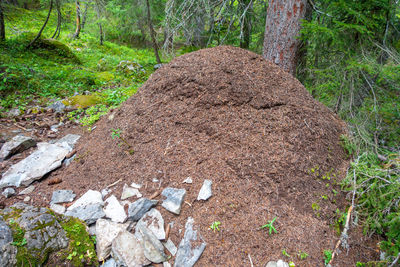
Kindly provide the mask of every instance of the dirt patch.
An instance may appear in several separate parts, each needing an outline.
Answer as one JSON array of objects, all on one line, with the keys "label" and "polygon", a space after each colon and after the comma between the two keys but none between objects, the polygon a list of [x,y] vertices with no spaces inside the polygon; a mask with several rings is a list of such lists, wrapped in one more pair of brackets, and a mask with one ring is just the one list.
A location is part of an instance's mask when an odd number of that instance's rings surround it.
[{"label": "dirt patch", "polygon": [[[207,246],[197,266],[250,266],[249,253],[255,266],[264,266],[268,261],[283,258],[282,249],[291,255],[297,266],[323,266],[323,249],[333,249],[338,237],[334,226],[338,216],[336,210],[344,212],[346,208],[345,196],[340,190],[338,183],[344,176],[348,161],[339,141],[340,135],[345,133],[345,124],[324,106],[313,99],[299,81],[262,57],[246,50],[230,47],[219,47],[202,50],[179,57],[153,74],[143,87],[117,110],[102,119],[95,130],[81,139],[77,148],[77,159],[67,168],[60,169],[52,174],[51,178],[59,177],[64,181],[49,188],[46,182],[37,183],[40,194],[34,196],[35,203],[47,205],[53,191],[59,189],[72,189],[79,196],[88,190],[100,190],[121,178],[120,183],[112,187],[113,193],[120,197],[123,184],[138,183],[144,185],[139,191],[149,198],[155,191],[168,187],[186,188],[187,192],[181,214],[176,216],[159,207],[166,222],[175,222],[169,235],[177,246],[183,235],[183,229],[188,216],[193,217],[200,229]],[[335,261],[336,266],[354,266],[358,260],[366,260],[376,258],[376,253],[361,236],[353,231],[356,235],[352,240],[358,240],[347,255],[343,252]],[[207,201],[195,201],[205,178],[213,181],[213,196]],[[279,233],[270,235],[259,227],[276,217],[274,225]],[[220,231],[213,231],[208,228],[215,221],[221,221]],[[310,255],[301,261],[295,255],[301,251]],[[193,184],[182,184],[189,175],[193,180]]]}]

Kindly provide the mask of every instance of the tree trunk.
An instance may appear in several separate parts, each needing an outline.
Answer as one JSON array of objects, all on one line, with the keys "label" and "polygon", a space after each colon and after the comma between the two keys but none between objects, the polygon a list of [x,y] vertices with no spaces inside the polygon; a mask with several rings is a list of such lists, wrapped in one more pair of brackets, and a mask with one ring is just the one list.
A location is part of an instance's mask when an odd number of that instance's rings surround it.
[{"label": "tree trunk", "polygon": [[4,17],[2,5],[2,0],[0,0],[0,41],[5,41],[5,28]]},{"label": "tree trunk", "polygon": [[146,0],[147,10],[147,16],[148,24],[152,41],[153,45],[154,51],[156,58],[158,64],[161,64],[161,61],[159,56],[157,42],[155,37],[155,33],[154,29],[152,25],[151,18],[150,7],[149,0]]},{"label": "tree trunk", "polygon": [[252,26],[251,17],[252,7],[253,3],[252,0],[242,0],[239,2],[240,8],[240,16],[244,16],[241,20],[241,34],[240,47],[246,49],[248,49],[250,44],[251,38],[251,30]]},{"label": "tree trunk", "polygon": [[265,33],[264,37],[263,56],[267,59],[271,60],[285,70],[294,75],[299,57],[299,48],[302,40],[298,39],[301,27],[301,20],[305,19],[308,7],[308,0],[270,0],[267,12],[266,25]]},{"label": "tree trunk", "polygon": [[81,26],[81,30],[84,30],[84,28],[86,21],[87,14],[88,8],[88,3],[85,3],[85,8],[83,14]]},{"label": "tree trunk", "polygon": [[53,6],[53,0],[51,0],[50,3],[49,11],[46,19],[42,27],[36,37],[28,44],[27,48],[31,47],[40,37],[48,22],[49,18],[50,17]]},{"label": "tree trunk", "polygon": [[80,8],[80,4],[79,0],[76,0],[76,28],[75,32],[73,36],[73,38],[79,38],[79,36],[81,28],[81,19]]},{"label": "tree trunk", "polygon": [[60,34],[61,26],[61,18],[62,20],[61,7],[60,0],[56,0],[57,19],[57,24],[56,29],[54,33],[51,38],[58,38],[59,34]]},{"label": "tree trunk", "polygon": [[103,45],[103,39],[104,39],[103,37],[104,33],[103,35],[103,30],[102,25],[100,19],[101,21],[101,7],[99,1],[100,0],[96,0],[95,3],[95,7],[98,21],[97,25],[98,23],[99,31],[99,35],[100,45]]}]

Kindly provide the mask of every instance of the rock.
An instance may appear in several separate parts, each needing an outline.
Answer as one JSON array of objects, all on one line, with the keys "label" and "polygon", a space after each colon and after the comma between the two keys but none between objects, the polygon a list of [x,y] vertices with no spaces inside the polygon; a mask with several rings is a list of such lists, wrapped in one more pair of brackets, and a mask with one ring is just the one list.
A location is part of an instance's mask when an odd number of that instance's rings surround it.
[{"label": "rock", "polygon": [[56,204],[50,204],[50,209],[59,214],[64,214],[66,209],[64,206]]},{"label": "rock", "polygon": [[182,183],[192,184],[192,182],[193,182],[191,177],[187,177]]},{"label": "rock", "polygon": [[198,195],[197,200],[205,200],[209,199],[212,195],[212,190],[211,185],[212,187],[212,182],[213,181],[205,179],[207,180],[204,180],[203,184],[200,190]]},{"label": "rock", "polygon": [[68,208],[68,210],[72,210],[76,208],[81,206],[85,206],[91,204],[98,204],[103,205],[104,203],[102,199],[102,196],[100,192],[92,190],[88,190],[85,194],[80,197],[75,203]]},{"label": "rock", "polygon": [[277,262],[273,261],[268,262],[266,266],[264,267],[289,267],[289,264],[285,262],[282,260],[278,260]]},{"label": "rock", "polygon": [[12,188],[6,188],[2,193],[3,196],[7,198],[8,198],[15,195],[16,193],[16,191]]},{"label": "rock", "polygon": [[175,255],[177,251],[177,248],[173,242],[172,243],[171,239],[169,239],[165,242],[162,242],[162,243],[166,249],[170,252],[172,256],[176,256]]},{"label": "rock", "polygon": [[173,213],[178,215],[180,214],[181,206],[183,202],[186,191],[185,189],[167,188],[165,188],[162,192],[162,197],[163,195],[166,199],[163,200],[162,205],[165,209]]},{"label": "rock", "polygon": [[24,202],[28,202],[32,199],[28,196],[27,196],[23,199]]},{"label": "rock", "polygon": [[96,204],[90,204],[83,206],[79,206],[71,210],[68,209],[65,215],[74,217],[86,222],[88,226],[89,225],[96,222],[99,219],[105,217],[105,214],[103,210],[103,205],[98,203],[94,203]]},{"label": "rock", "polygon": [[20,153],[36,145],[36,143],[31,137],[27,137],[22,135],[18,135],[14,137],[10,140],[11,141],[5,143],[1,148],[0,153],[0,161],[3,160],[10,158],[11,156],[15,154]]},{"label": "rock", "polygon": [[133,182],[130,186],[137,189],[139,189],[143,186],[140,184],[139,184]]},{"label": "rock", "polygon": [[144,68],[139,64],[135,62],[126,60],[120,61],[116,69],[121,72],[127,75],[131,75],[136,74],[141,72],[145,72]]},{"label": "rock", "polygon": [[145,214],[143,216],[138,222],[136,226],[136,232],[139,226],[140,227],[144,227],[151,231],[159,240],[163,240],[165,239],[164,220],[161,214],[157,209],[153,208]]},{"label": "rock", "polygon": [[154,70],[157,70],[163,66],[163,64],[158,64],[154,65]]},{"label": "rock", "polygon": [[185,232],[184,237],[181,241],[179,245],[175,260],[174,267],[190,267],[194,265],[200,257],[204,250],[206,246],[206,244],[200,234],[197,233],[197,230],[194,230],[193,228],[194,218],[189,217],[186,223],[185,228]]},{"label": "rock", "polygon": [[32,182],[41,178],[46,174],[57,168],[61,166],[61,162],[70,151],[69,147],[66,147],[62,144],[38,143],[38,149],[26,158],[20,161],[16,164],[11,166],[9,170],[4,173],[0,182],[0,189],[9,186],[14,186],[19,187],[21,184],[27,186],[32,183]]},{"label": "rock", "polygon": [[113,241],[117,236],[120,232],[124,231],[128,228],[129,224],[121,224],[113,222],[103,219],[99,219],[96,223],[95,229],[96,235],[96,249],[99,262],[106,259],[110,256],[111,250],[111,246]]},{"label": "rock", "polygon": [[70,148],[70,150],[72,150],[77,142],[80,138],[81,137],[80,135],[72,134],[67,134],[67,135],[60,139],[55,142],[60,144],[65,143],[67,143]]},{"label": "rock", "polygon": [[104,212],[106,216],[106,217],[110,218],[113,222],[123,223],[127,219],[127,215],[126,214],[123,206],[122,206],[114,195],[112,195],[106,200],[105,201],[105,205]]},{"label": "rock", "polygon": [[72,157],[64,159],[63,164],[65,167],[68,167],[71,163],[76,157],[76,155],[73,155]]},{"label": "rock", "polygon": [[5,222],[2,216],[0,216],[0,266],[13,266],[17,263],[16,258],[17,251],[16,247],[12,246],[11,244],[13,241],[12,232],[11,230]]},{"label": "rock", "polygon": [[99,267],[117,267],[117,265],[114,259],[112,258],[109,259],[105,262]]},{"label": "rock", "polygon": [[112,243],[112,256],[116,261],[118,266],[138,267],[143,266],[150,264],[150,261],[147,260],[144,254],[144,250],[139,240],[132,234],[127,231],[121,231],[117,236]]},{"label": "rock", "polygon": [[130,197],[135,196],[138,198],[141,198],[142,196],[138,189],[130,187],[126,184],[125,184],[123,188],[123,191],[121,196],[121,200],[124,200]]},{"label": "rock", "polygon": [[102,189],[101,194],[103,198],[108,195],[108,194],[112,192],[112,191],[113,190],[109,189],[105,188],[107,189]]},{"label": "rock", "polygon": [[156,200],[150,200],[146,198],[142,198],[130,204],[128,210],[128,217],[130,221],[136,222],[149,210],[153,207],[157,205],[158,201]]},{"label": "rock", "polygon": [[20,192],[19,193],[18,195],[27,195],[33,192],[35,188],[35,186],[33,185],[31,185],[29,186]]},{"label": "rock", "polygon": [[39,263],[39,265],[47,259],[49,253],[58,251],[68,246],[69,242],[65,232],[56,217],[46,208],[35,207],[22,203],[18,203],[9,208],[8,208],[3,212],[5,216],[12,217],[14,221],[24,232],[24,240],[26,240],[26,245],[24,246],[27,250]]},{"label": "rock", "polygon": [[48,109],[52,109],[54,112],[59,113],[63,113],[66,107],[61,101],[57,101],[55,102],[49,106],[48,105]]},{"label": "rock", "polygon": [[17,108],[15,108],[11,109],[8,113],[8,116],[12,117],[16,117],[20,115],[21,115],[21,111]]},{"label": "rock", "polygon": [[74,194],[72,190],[58,190],[53,192],[50,204],[55,204],[62,203],[71,202],[75,199],[76,195]]},{"label": "rock", "polygon": [[167,257],[164,252],[164,248],[162,244],[154,234],[147,228],[142,226],[137,226],[136,229],[135,235],[142,243],[143,248],[145,257],[150,261],[156,263],[160,263],[167,260]]},{"label": "rock", "polygon": [[171,267],[171,264],[169,262],[165,261],[164,263],[163,261],[163,267]]}]

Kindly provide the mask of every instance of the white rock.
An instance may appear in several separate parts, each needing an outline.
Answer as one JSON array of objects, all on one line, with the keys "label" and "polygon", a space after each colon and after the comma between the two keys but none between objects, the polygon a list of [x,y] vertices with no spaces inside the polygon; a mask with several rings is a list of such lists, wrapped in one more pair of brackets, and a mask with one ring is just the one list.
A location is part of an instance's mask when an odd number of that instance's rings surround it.
[{"label": "white rock", "polygon": [[139,184],[133,182],[130,186],[137,189],[139,189],[143,186],[140,184]]},{"label": "white rock", "polygon": [[176,256],[175,255],[177,251],[177,248],[173,242],[172,243],[171,239],[169,239],[165,242],[162,242],[162,243],[166,249],[170,252],[172,256]]},{"label": "white rock", "polygon": [[163,262],[163,267],[171,267],[171,264],[170,263],[166,261],[167,262]]},{"label": "white rock", "polygon": [[98,219],[96,223],[96,229],[95,227],[96,237],[96,248],[97,254],[99,261],[102,261],[109,257],[111,250],[111,246],[112,242],[120,232],[125,231],[130,224],[120,224],[112,222],[108,220],[102,219]]},{"label": "white rock", "polygon": [[126,184],[125,184],[123,188],[123,191],[121,196],[121,200],[124,200],[130,197],[135,196],[138,198],[141,198],[142,196],[138,189],[130,187]]},{"label": "white rock", "polygon": [[71,149],[72,150],[77,142],[80,138],[81,137],[80,135],[72,134],[67,134],[67,135],[57,141],[56,143],[61,143],[59,144],[66,143]]},{"label": "white rock", "polygon": [[79,207],[86,206],[92,204],[97,204],[104,205],[104,202],[103,202],[101,193],[99,191],[89,190],[85,193],[85,194],[80,197],[76,202],[67,209],[69,211]]},{"label": "white rock", "polygon": [[23,201],[26,202],[28,202],[32,199],[28,196],[26,196]]},{"label": "white rock", "polygon": [[64,214],[66,209],[64,206],[57,204],[51,204],[50,206],[50,210],[51,209],[55,212],[59,214]]},{"label": "white rock", "polygon": [[107,199],[105,200],[105,204],[104,213],[107,215],[105,216],[109,218],[114,222],[123,223],[127,219],[127,215],[126,214],[123,206],[122,206],[114,195],[112,195]]},{"label": "white rock", "polygon": [[124,265],[130,267],[134,267],[145,266],[151,263],[144,255],[144,250],[142,245],[138,239],[132,234],[127,231],[121,231],[113,241],[112,244],[112,256],[116,261],[118,265]]},{"label": "white rock", "polygon": [[212,195],[212,191],[211,186],[212,186],[212,182],[213,181],[205,179],[207,180],[204,180],[203,184],[200,190],[198,195],[197,200],[205,200],[209,199]]},{"label": "white rock", "polygon": [[107,189],[102,189],[101,192],[101,194],[103,198],[108,195],[108,194],[112,192],[112,190],[110,189],[105,188]]},{"label": "white rock", "polygon": [[2,193],[3,196],[7,198],[8,198],[15,195],[16,191],[12,188],[6,188]]},{"label": "white rock", "polygon": [[31,147],[36,145],[36,143],[31,137],[27,137],[22,135],[18,135],[14,137],[8,142],[7,142],[1,147],[0,152],[0,160],[3,160],[8,158],[17,153],[23,152],[25,150]]},{"label": "white rock", "polygon": [[138,222],[136,226],[136,230],[139,227],[145,227],[151,231],[159,240],[163,240],[165,239],[164,220],[161,214],[157,209],[153,208],[152,209],[143,215],[143,216]]},{"label": "white rock", "polygon": [[30,185],[30,186],[26,188],[20,192],[19,193],[18,195],[26,195],[32,193],[34,191],[35,187],[34,185]]},{"label": "white rock", "polygon": [[0,182],[0,189],[9,186],[14,186],[19,187],[21,184],[26,186],[32,183],[32,182],[41,178],[46,174],[55,169],[61,166],[62,161],[65,157],[70,151],[70,148],[65,146],[64,144],[60,144],[38,143],[38,149],[26,158],[20,161],[16,164],[10,167],[8,171],[4,173]]},{"label": "white rock", "polygon": [[187,177],[182,183],[192,184],[193,181],[191,177]]}]

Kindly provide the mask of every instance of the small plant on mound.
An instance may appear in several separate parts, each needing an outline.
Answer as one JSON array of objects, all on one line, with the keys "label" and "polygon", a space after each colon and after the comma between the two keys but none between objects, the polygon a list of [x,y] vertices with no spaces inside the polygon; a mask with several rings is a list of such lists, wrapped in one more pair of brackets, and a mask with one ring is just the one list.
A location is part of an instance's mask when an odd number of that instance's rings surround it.
[{"label": "small plant on mound", "polygon": [[326,265],[331,261],[333,252],[331,251],[333,250],[324,250],[323,253],[324,257],[324,261],[325,265]]},{"label": "small plant on mound", "polygon": [[122,146],[120,145],[125,144],[128,148],[127,152],[131,155],[134,154],[134,151],[131,145],[121,136],[122,132],[121,129],[117,128],[118,129],[111,129],[111,136],[114,141],[114,139],[122,141],[122,143],[118,143],[118,146]]},{"label": "small plant on mound", "polygon": [[212,229],[215,233],[215,230],[220,231],[219,227],[221,224],[221,222],[219,221],[215,221],[211,224],[210,229]]},{"label": "small plant on mound", "polygon": [[277,233],[277,231],[275,227],[274,228],[273,224],[277,218],[276,216],[272,221],[270,221],[266,224],[261,226],[260,229],[268,228],[269,230],[269,235],[273,234],[271,233],[273,232]]}]

